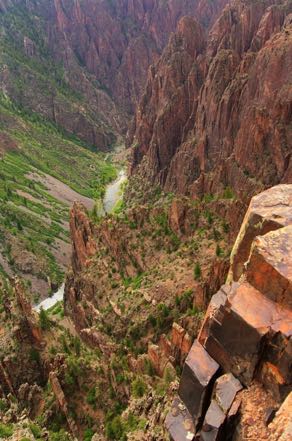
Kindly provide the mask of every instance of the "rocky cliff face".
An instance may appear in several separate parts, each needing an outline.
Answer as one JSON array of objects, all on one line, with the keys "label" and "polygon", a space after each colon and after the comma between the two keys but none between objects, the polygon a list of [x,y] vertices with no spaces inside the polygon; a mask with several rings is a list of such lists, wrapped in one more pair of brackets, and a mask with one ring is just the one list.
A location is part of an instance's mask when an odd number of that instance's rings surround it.
[{"label": "rocky cliff face", "polygon": [[135,105],[143,92],[148,66],[157,60],[160,53],[167,43],[170,33],[174,31],[178,20],[185,15],[196,16],[203,26],[209,26],[214,20],[226,2],[226,0],[219,0],[215,2],[191,0],[185,1],[172,0],[168,2],[163,2],[155,0],[145,1],[139,0],[134,2],[122,0],[114,2],[103,1],[97,2],[90,0],[83,2],[67,2],[60,0],[54,0],[57,27],[63,37],[67,51],[73,51],[77,55],[80,62],[86,66],[89,72],[93,74],[104,88],[108,90],[118,104],[128,113],[133,111]]},{"label": "rocky cliff face", "polygon": [[[291,344],[292,322],[291,295],[291,203],[292,185],[279,185],[253,198],[243,223],[232,253],[229,283],[225,285],[212,297],[200,332],[187,357],[179,387],[179,395],[184,405],[175,400],[171,411],[166,420],[166,424],[174,441],[186,439],[212,440],[245,439],[251,436],[260,439],[288,439],[291,434],[291,417],[282,421],[279,428],[279,419],[291,401]],[[272,424],[273,415],[268,418],[270,405],[276,411],[286,398],[287,398]],[[248,423],[249,418],[253,420],[254,424]],[[186,430],[188,421],[190,429]]]},{"label": "rocky cliff face", "polygon": [[263,2],[233,1],[224,10],[209,32],[205,34],[198,22],[190,18],[183,18],[158,63],[149,70],[146,90],[138,108],[128,141],[134,147],[132,173],[138,173],[161,185],[164,189],[194,196],[221,191],[225,187],[232,187],[242,200],[246,200],[257,191],[277,183],[291,181],[291,68],[292,52],[291,2],[267,0]]},{"label": "rocky cliff face", "polygon": [[1,18],[0,22],[3,36],[2,67],[0,73],[1,91],[27,110],[36,112],[99,149],[105,149],[114,142],[118,135],[125,134],[128,121],[144,89],[148,66],[156,61],[167,43],[170,33],[175,30],[178,20],[185,15],[197,16],[199,21],[206,27],[212,23],[227,0],[218,0],[214,2],[203,0],[161,2],[156,0],[135,2],[122,0],[116,2],[87,0],[83,1],[44,0],[22,2],[13,0],[0,2]]}]

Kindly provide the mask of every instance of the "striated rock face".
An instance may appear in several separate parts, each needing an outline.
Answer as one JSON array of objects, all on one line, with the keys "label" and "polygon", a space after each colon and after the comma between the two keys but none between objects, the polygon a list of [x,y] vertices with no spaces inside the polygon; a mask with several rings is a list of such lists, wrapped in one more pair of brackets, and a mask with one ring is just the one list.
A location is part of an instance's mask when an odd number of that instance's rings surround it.
[{"label": "striated rock face", "polygon": [[[172,0],[168,2],[162,2],[158,0],[142,1],[120,0],[114,2],[89,0],[84,1],[42,0],[22,2],[18,0],[1,0],[0,6],[5,44],[0,75],[1,91],[27,110],[36,112],[83,140],[101,150],[108,148],[121,134],[125,134],[129,118],[144,90],[149,65],[156,62],[181,17],[187,15],[196,16],[204,27],[210,27],[228,0],[217,0],[211,3],[207,0]],[[17,50],[17,57],[11,57],[11,43]],[[18,17],[17,27],[11,18],[14,14]],[[22,80],[21,85],[18,81],[19,76]],[[18,63],[19,57],[24,62]]]},{"label": "striated rock face", "polygon": [[[292,185],[281,185],[272,188],[252,199],[240,232],[232,253],[232,264],[228,284],[224,285],[211,299],[201,330],[187,357],[180,383],[179,394],[190,415],[195,431],[190,438],[181,435],[184,422],[181,413],[174,417],[172,412],[165,422],[173,440],[197,439],[204,440],[222,440],[231,439],[235,428],[237,432],[235,439],[242,440],[247,433],[246,425],[250,414],[250,406],[240,394],[241,383],[248,389],[244,391],[256,400],[256,395],[263,395],[266,388],[270,398],[261,404],[268,413],[268,402],[271,398],[280,404],[288,397],[282,406],[270,428],[263,429],[263,422],[256,421],[253,435],[259,439],[265,439],[266,434],[271,435],[271,439],[284,439],[290,433],[291,417],[288,417],[292,380],[291,374],[292,336],[291,281],[291,203]],[[221,370],[225,374],[213,383]],[[237,281],[232,278],[235,273]],[[242,405],[239,413],[242,398]]]},{"label": "striated rock face", "polygon": [[158,63],[149,69],[146,90],[137,110],[133,127],[129,134],[128,144],[134,146],[131,174],[139,173],[153,182],[158,183],[166,190],[197,196],[207,193],[217,193],[225,187],[231,187],[242,200],[247,202],[250,196],[263,188],[282,182],[290,182],[292,178],[291,159],[291,92],[292,30],[290,16],[292,2],[268,0],[257,2],[235,0],[226,7],[209,32],[205,34],[198,23],[193,18],[181,18],[176,32],[171,38]]},{"label": "striated rock face", "polygon": [[96,246],[95,242],[93,238],[93,228],[88,217],[84,211],[84,207],[79,203],[75,203],[70,213],[70,229],[72,240],[73,247],[72,260],[72,265],[74,270],[78,271],[85,267],[88,259],[93,256],[96,251]]},{"label": "striated rock face", "polygon": [[51,371],[49,377],[50,383],[54,394],[59,405],[60,409],[65,416],[71,433],[78,439],[79,439],[79,432],[76,424],[71,415],[68,407],[68,403],[65,396],[58,378],[56,372]]},{"label": "striated rock face", "polygon": [[89,72],[93,74],[103,87],[109,90],[114,99],[127,113],[133,111],[133,106],[140,97],[144,87],[148,66],[155,62],[168,40],[170,33],[174,31],[179,18],[185,15],[197,16],[200,22],[206,27],[213,22],[219,12],[226,3],[226,0],[217,0],[211,4],[205,0],[198,1],[194,0],[186,1],[172,0],[166,3],[156,0],[144,1],[140,0],[136,1],[120,0],[113,2],[103,1],[97,2],[93,0],[66,2],[62,0],[54,0],[57,27],[65,44],[66,52],[72,51],[85,66]]}]

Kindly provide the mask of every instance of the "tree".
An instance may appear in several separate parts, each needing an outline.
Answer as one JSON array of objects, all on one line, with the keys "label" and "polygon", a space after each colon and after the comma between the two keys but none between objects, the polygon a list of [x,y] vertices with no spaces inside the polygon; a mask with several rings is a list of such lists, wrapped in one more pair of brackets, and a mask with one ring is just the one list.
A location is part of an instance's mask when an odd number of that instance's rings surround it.
[{"label": "tree", "polygon": [[136,378],[132,383],[132,388],[133,396],[136,398],[142,397],[145,394],[147,387],[143,380],[140,378]]},{"label": "tree", "polygon": [[216,256],[219,257],[222,255],[222,250],[219,244],[217,244],[216,249]]},{"label": "tree", "polygon": [[194,269],[194,276],[195,280],[199,280],[201,277],[201,268],[199,263],[197,262]]},{"label": "tree", "polygon": [[51,323],[47,313],[42,307],[39,314],[39,318],[40,326],[42,330],[46,330],[50,329]]}]

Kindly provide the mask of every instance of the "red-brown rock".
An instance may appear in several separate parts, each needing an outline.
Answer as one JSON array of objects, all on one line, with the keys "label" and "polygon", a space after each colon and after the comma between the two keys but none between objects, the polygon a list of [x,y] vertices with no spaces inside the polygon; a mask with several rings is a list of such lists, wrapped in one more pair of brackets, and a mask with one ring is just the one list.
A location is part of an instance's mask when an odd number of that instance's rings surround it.
[{"label": "red-brown rock", "polygon": [[223,368],[225,372],[231,372],[245,384],[249,384],[253,379],[255,368],[261,357],[261,348],[263,343],[269,332],[276,333],[281,333],[284,337],[289,338],[292,334],[292,312],[280,307],[268,299],[253,287],[247,283],[239,285],[234,284],[230,293],[224,303],[219,303],[219,307],[209,317],[209,323],[206,322],[202,330],[203,335],[207,335],[205,341],[202,334],[199,338],[200,341],[204,341],[204,346],[208,352]]},{"label": "red-brown rock", "polygon": [[270,299],[285,307],[292,309],[292,268],[291,264],[292,260],[292,223],[291,225],[269,233],[263,236],[257,237],[253,243],[250,257],[245,272],[247,281],[264,294]]},{"label": "red-brown rock", "polygon": [[244,219],[231,254],[231,266],[228,278],[229,281],[238,281],[244,269],[244,265],[248,260],[252,243],[256,236],[261,236],[269,232],[292,224],[292,213],[291,209],[292,203],[292,189],[291,185],[279,185],[259,194],[252,199]]},{"label": "red-brown rock", "polygon": [[193,441],[195,438],[195,434],[194,427],[191,416],[183,403],[177,398],[176,398],[173,403],[170,411],[167,416],[165,421],[165,425],[171,437],[171,441]]},{"label": "red-brown rock", "polygon": [[134,146],[132,173],[139,173],[153,182],[161,184],[164,189],[197,197],[207,193],[221,193],[226,186],[230,186],[244,203],[248,203],[250,197],[258,191],[281,182],[291,182],[291,136],[290,132],[291,110],[291,88],[292,26],[287,17],[291,11],[291,4],[284,1],[266,0],[262,2],[248,2],[237,0],[230,3],[224,10],[205,39],[194,22],[182,20],[156,66],[150,68],[146,89],[135,116],[135,127],[130,137],[130,143]]},{"label": "red-brown rock", "polygon": [[198,341],[195,341],[191,349],[185,362],[178,392],[181,399],[188,410],[193,420],[195,429],[196,430],[200,424],[201,419],[204,415],[209,393],[211,392],[214,380],[220,366],[211,357]]}]

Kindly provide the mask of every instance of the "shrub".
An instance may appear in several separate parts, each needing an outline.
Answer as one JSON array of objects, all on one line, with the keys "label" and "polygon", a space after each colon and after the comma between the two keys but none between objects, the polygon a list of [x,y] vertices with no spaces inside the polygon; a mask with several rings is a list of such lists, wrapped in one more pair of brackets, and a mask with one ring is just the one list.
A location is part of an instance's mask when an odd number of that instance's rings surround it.
[{"label": "shrub", "polygon": [[230,187],[226,187],[224,190],[223,194],[223,198],[226,199],[232,199],[236,196],[235,195],[233,191]]},{"label": "shrub", "polygon": [[30,351],[30,358],[31,360],[36,362],[40,362],[40,354],[38,350],[34,348],[33,347]]},{"label": "shrub", "polygon": [[7,425],[0,423],[0,439],[7,438],[13,435],[13,429],[11,425]]},{"label": "shrub", "polygon": [[142,379],[138,377],[132,383],[132,392],[134,397],[137,398],[141,397],[145,394],[147,387],[143,380]]},{"label": "shrub", "polygon": [[89,428],[85,430],[84,433],[84,441],[91,441],[92,438],[94,434],[94,431],[91,429]]},{"label": "shrub", "polygon": [[68,435],[64,430],[65,429],[62,429],[58,432],[56,432],[50,433],[49,441],[70,441],[70,439]]},{"label": "shrub", "polygon": [[216,249],[216,255],[217,257],[221,257],[223,253],[223,252],[219,244],[217,244]]},{"label": "shrub", "polygon": [[2,411],[6,410],[7,406],[4,400],[2,399],[0,399],[0,411]]},{"label": "shrub", "polygon": [[166,318],[167,317],[169,316],[170,312],[170,310],[168,306],[163,303],[160,303],[158,306],[158,308],[161,313],[162,317]]},{"label": "shrub", "polygon": [[106,433],[106,437],[111,440],[115,440],[118,441],[125,439],[124,436],[124,431],[122,423],[121,418],[120,416],[116,416],[111,420],[107,421],[105,428]]},{"label": "shrub", "polygon": [[33,435],[36,439],[41,439],[42,437],[42,431],[40,427],[36,424],[35,423],[31,423],[30,422],[29,427]]},{"label": "shrub", "polygon": [[155,371],[153,366],[150,360],[148,358],[144,360],[144,367],[146,374],[152,377],[155,375]]},{"label": "shrub", "polygon": [[213,217],[212,215],[208,210],[205,214],[205,216],[209,225],[211,225],[213,222]]},{"label": "shrub", "polygon": [[153,327],[155,327],[157,323],[157,319],[151,314],[150,313],[148,320],[149,318],[149,321]]},{"label": "shrub", "polygon": [[194,276],[195,280],[199,280],[201,277],[201,268],[199,263],[197,262],[194,269]]},{"label": "shrub", "polygon": [[78,336],[75,336],[73,340],[74,349],[77,356],[79,356],[81,351],[81,344],[80,340]]},{"label": "shrub", "polygon": [[228,233],[230,229],[229,226],[228,222],[227,224],[226,221],[223,221],[223,229],[224,233]]},{"label": "shrub", "polygon": [[87,403],[91,405],[91,406],[95,406],[96,405],[97,397],[97,392],[95,387],[91,388],[87,395],[86,399]]},{"label": "shrub", "polygon": [[50,329],[51,324],[50,320],[46,311],[42,308],[40,311],[39,318],[40,326],[42,330],[46,330]]}]

